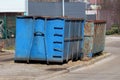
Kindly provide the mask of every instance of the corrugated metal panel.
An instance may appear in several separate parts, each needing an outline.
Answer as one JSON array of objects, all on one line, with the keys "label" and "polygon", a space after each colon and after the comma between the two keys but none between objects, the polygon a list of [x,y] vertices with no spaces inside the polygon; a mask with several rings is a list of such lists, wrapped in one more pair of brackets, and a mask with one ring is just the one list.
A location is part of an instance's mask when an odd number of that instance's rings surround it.
[{"label": "corrugated metal panel", "polygon": [[[56,3],[52,3],[48,2],[50,3],[45,2],[47,3],[43,2],[45,3],[41,2],[35,2],[29,1],[29,7],[28,5],[29,11],[28,9],[29,13],[28,12],[29,16],[62,16],[62,3],[58,3],[60,2]],[[80,2],[76,3],[72,2],[65,2],[65,16],[73,17],[82,18],[86,18],[85,11],[85,3]]]}]

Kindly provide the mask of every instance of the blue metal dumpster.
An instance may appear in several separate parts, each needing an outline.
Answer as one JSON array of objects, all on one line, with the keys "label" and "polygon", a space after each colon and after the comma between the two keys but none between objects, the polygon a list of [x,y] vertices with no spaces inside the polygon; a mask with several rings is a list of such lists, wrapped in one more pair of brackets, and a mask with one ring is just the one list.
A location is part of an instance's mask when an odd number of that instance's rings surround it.
[{"label": "blue metal dumpster", "polygon": [[[30,26],[25,24],[23,24],[27,17],[19,18],[18,16],[17,21],[17,33],[21,33],[24,35],[24,33],[27,37],[26,36],[26,41],[28,40],[28,42],[22,41],[24,42],[22,43],[31,43],[26,47],[30,47],[25,49],[27,50],[27,52],[23,51],[25,52],[22,51],[22,46],[26,46],[19,43],[18,44],[19,40],[18,39],[20,38],[18,34],[16,34],[17,38],[16,39],[16,53],[15,59],[18,60],[18,59],[22,60],[24,59],[19,56],[17,58],[17,55],[23,55],[25,60],[37,60],[51,62],[59,62],[68,61],[70,59],[74,60],[78,60],[80,58],[82,51],[83,46],[84,30],[84,20],[82,19],[64,18],[58,17],[54,18],[46,17],[35,17],[32,19],[30,18],[28,19],[31,19],[31,24]],[[23,34],[22,32],[19,27],[21,26],[19,25],[21,25],[25,26]],[[30,31],[30,38],[28,38],[28,33],[25,32]],[[18,49],[20,47],[21,52],[19,54]],[[32,28],[30,29],[27,29],[28,26]],[[19,22],[22,20],[23,20],[23,22]],[[24,39],[22,36],[21,39]],[[31,45],[32,42],[32,47]],[[31,30],[32,29],[32,32]]]},{"label": "blue metal dumpster", "polygon": [[54,62],[52,61],[59,62],[68,61],[70,59],[74,60],[78,60],[80,58],[80,54],[82,53],[81,51],[83,47],[84,25],[84,20],[82,19],[74,19],[70,18],[72,19],[58,18],[49,18],[51,19],[47,19],[46,37],[46,43],[47,47],[46,45],[47,57],[47,61],[51,61]]}]

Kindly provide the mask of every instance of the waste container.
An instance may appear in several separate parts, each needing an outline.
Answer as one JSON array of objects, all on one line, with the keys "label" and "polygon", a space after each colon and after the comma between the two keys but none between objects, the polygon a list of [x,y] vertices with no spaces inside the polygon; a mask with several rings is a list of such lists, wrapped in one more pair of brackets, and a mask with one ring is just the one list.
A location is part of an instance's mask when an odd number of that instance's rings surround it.
[{"label": "waste container", "polygon": [[[24,56],[25,61],[26,60],[37,60],[51,62],[60,62],[67,61],[70,59],[74,60],[78,60],[80,58],[82,51],[83,46],[84,30],[84,23],[85,23],[84,19],[71,18],[59,17],[34,17],[30,18],[26,17],[18,17],[17,20],[16,44],[16,54],[15,58],[16,60],[18,59],[22,60],[23,58],[20,58]],[[21,40],[23,40],[23,44],[17,43]],[[26,36],[25,38],[23,37],[18,37],[22,35]],[[21,56],[16,56],[18,55],[23,55]],[[21,51],[21,52],[18,51],[22,50]],[[19,27],[22,26],[21,28]],[[30,29],[27,28],[29,27]],[[21,49],[24,48],[23,50]],[[26,55],[26,59],[25,57]],[[25,30],[22,30],[23,29]],[[21,33],[23,34],[20,34]]]},{"label": "waste container", "polygon": [[85,25],[84,36],[84,42],[83,53],[82,60],[87,60],[91,59],[94,54],[104,51],[105,44],[105,40],[106,26],[106,22],[102,20],[98,20],[94,21],[87,21]]},{"label": "waste container", "polygon": [[98,53],[104,51],[105,45],[105,40],[106,26],[106,21],[101,20],[98,20],[94,21],[94,30],[93,43],[93,48],[92,52],[93,54]]},{"label": "waste container", "polygon": [[47,25],[48,25],[46,29],[46,41],[47,41],[46,43],[47,47],[46,45],[47,57],[47,61],[51,61],[60,62],[66,61],[66,62],[70,59],[74,60],[78,60],[80,58],[80,54],[83,47],[83,40],[84,36],[83,38],[84,32],[84,20],[82,19],[65,18],[50,18],[48,19],[47,20]]}]

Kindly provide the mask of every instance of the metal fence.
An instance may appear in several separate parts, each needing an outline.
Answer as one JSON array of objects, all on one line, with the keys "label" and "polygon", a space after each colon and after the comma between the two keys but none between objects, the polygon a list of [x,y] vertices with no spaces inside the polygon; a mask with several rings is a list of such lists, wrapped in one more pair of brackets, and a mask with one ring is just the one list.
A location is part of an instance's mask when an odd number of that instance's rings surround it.
[{"label": "metal fence", "polygon": [[2,24],[0,29],[1,33],[0,35],[2,36],[0,38],[5,39],[10,38],[14,38],[15,36],[15,30],[16,20],[16,16],[12,15],[7,16],[9,15],[0,15],[0,20],[2,21],[1,25]]},{"label": "metal fence", "polygon": [[[13,48],[15,44],[15,34],[16,30],[15,32],[16,26],[16,17],[17,15],[21,15],[21,13],[0,13],[0,46],[4,48]],[[1,44],[4,43],[4,45]]]}]

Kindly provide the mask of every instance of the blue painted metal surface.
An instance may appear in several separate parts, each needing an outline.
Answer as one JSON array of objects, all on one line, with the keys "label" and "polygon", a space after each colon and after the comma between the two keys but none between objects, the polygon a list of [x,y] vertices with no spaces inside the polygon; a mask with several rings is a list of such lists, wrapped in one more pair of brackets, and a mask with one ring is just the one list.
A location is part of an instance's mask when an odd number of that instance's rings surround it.
[{"label": "blue painted metal surface", "polygon": [[31,17],[26,18],[18,17],[16,21],[16,47],[15,54],[16,52],[15,56],[15,60],[29,60],[30,56],[30,51],[32,46],[33,36],[34,29],[33,28],[33,18]]},{"label": "blue painted metal surface", "polygon": [[39,19],[35,19],[34,23],[32,24],[36,25],[34,27],[34,36],[32,46],[30,57],[30,60],[41,60],[45,61],[46,59],[46,54],[45,50],[46,52],[45,47],[45,19],[41,18],[37,18]]},{"label": "blue painted metal surface", "polygon": [[[68,61],[70,59],[74,60],[78,60],[80,58],[82,51],[83,46],[84,30],[84,20],[80,19],[72,19],[64,18],[51,18],[41,17],[37,17],[33,19],[30,18],[31,22],[29,25],[25,24],[24,23],[26,19],[27,18],[20,19],[19,21],[19,17],[17,20],[18,20],[17,27],[17,34],[18,32],[19,34],[21,30],[22,35],[26,35],[25,41],[24,44],[20,44],[19,43],[19,38],[25,40],[24,39],[23,37],[20,38],[19,35],[20,34],[15,35],[17,36],[16,41],[17,46],[16,47],[16,55],[22,55],[27,57],[24,57],[25,60],[37,60],[51,62],[59,62]],[[25,45],[26,46],[25,44],[28,44],[26,49],[27,51],[28,52],[22,51],[22,49]],[[24,26],[24,31],[22,34],[22,29],[18,27],[23,26]],[[19,57],[21,61],[23,58],[21,59],[21,56],[15,56],[16,59],[19,59]],[[18,50],[20,46],[21,50],[20,48],[21,52],[19,54]],[[29,36],[31,38],[28,38],[28,34]],[[30,27],[30,29],[26,28],[29,27]],[[23,21],[22,23],[21,21],[22,19]],[[26,23],[28,22],[27,20]],[[29,33],[24,33],[27,32]],[[32,42],[32,47],[31,45]],[[27,55],[24,55],[25,54]]]},{"label": "blue painted metal surface", "polygon": [[64,58],[64,27],[65,21],[66,20],[57,18],[55,19],[49,19],[47,20],[46,31],[46,46],[47,60],[48,61],[63,62]]}]

